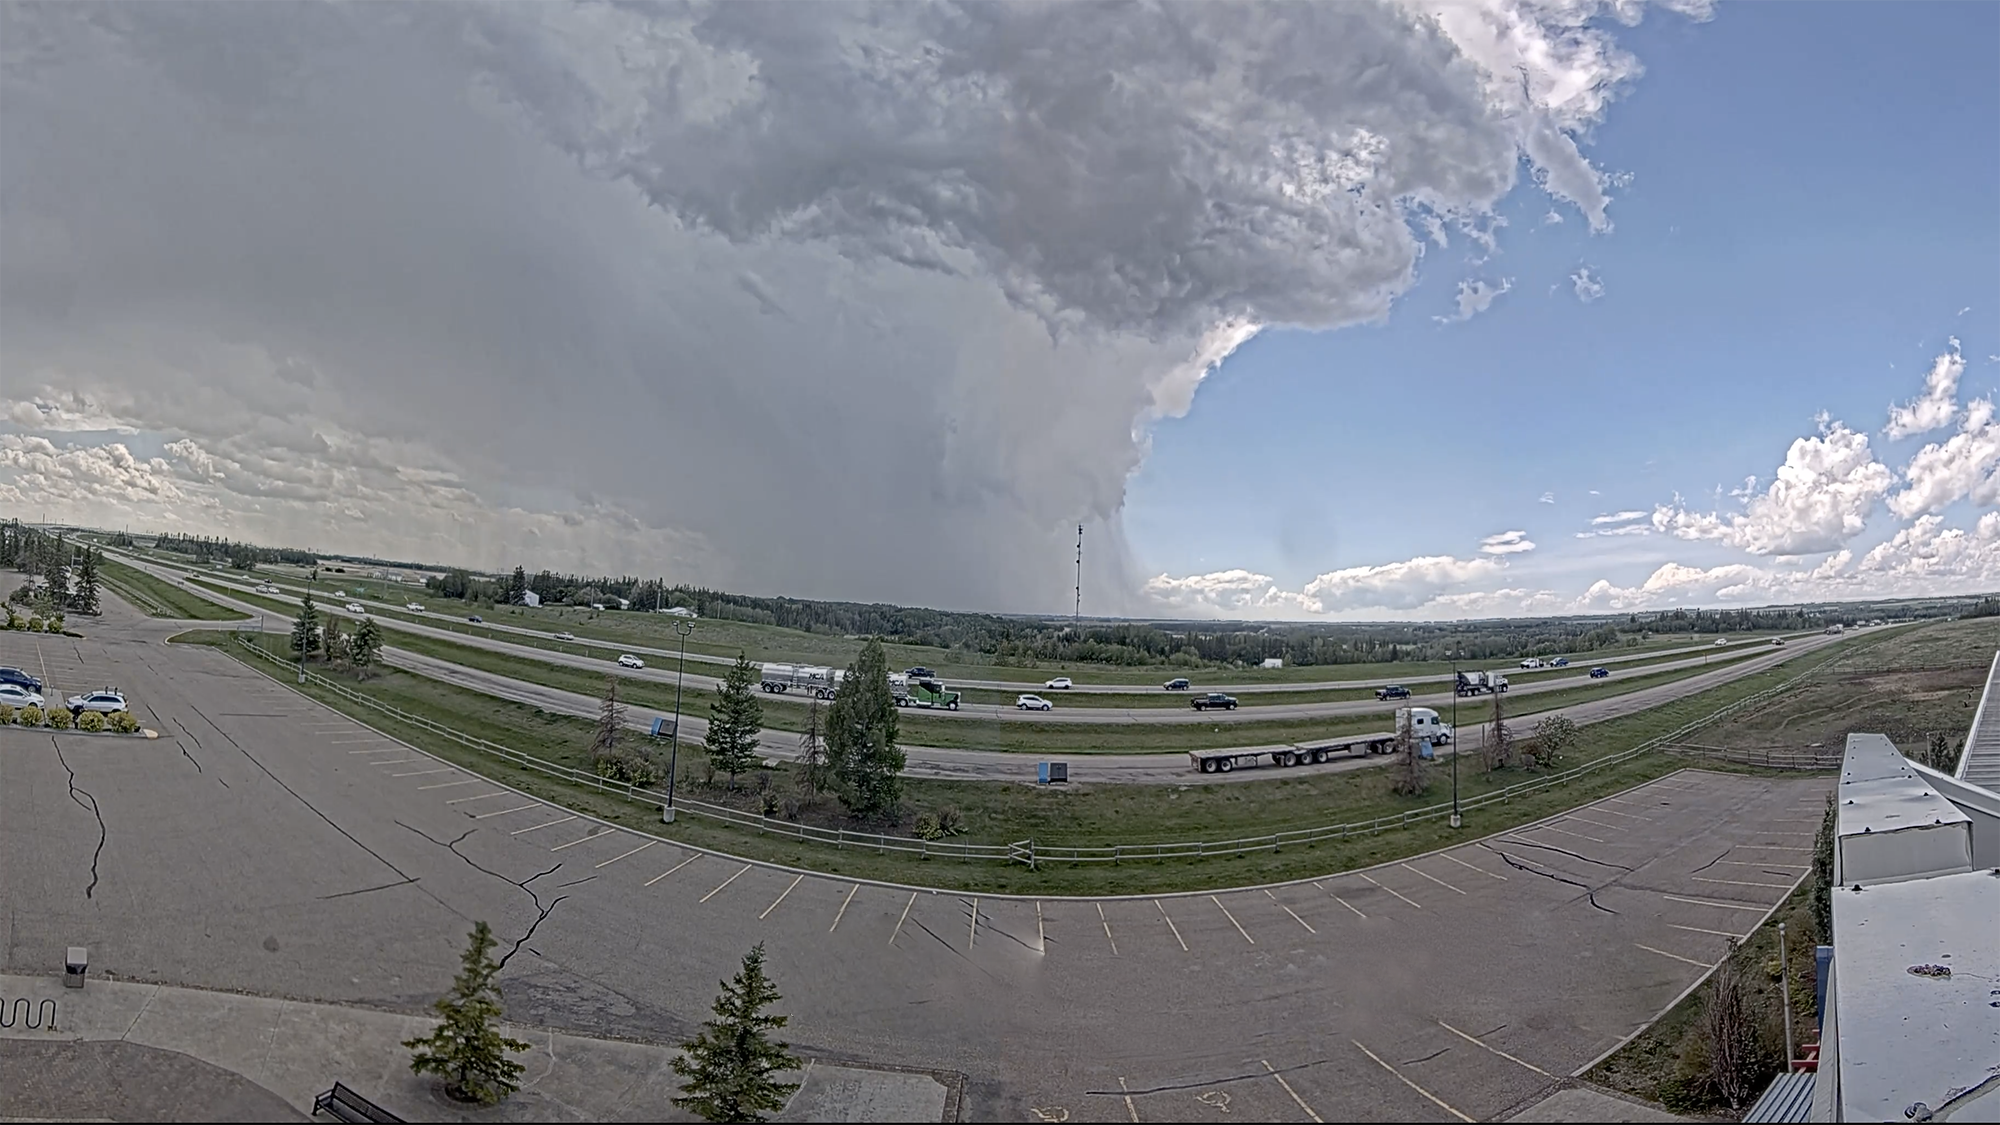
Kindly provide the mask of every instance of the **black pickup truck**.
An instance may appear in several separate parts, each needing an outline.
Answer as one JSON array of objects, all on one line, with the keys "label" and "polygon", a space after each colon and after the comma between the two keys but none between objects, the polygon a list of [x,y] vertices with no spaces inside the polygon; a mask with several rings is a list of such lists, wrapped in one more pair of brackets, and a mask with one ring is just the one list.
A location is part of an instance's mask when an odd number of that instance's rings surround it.
[{"label": "black pickup truck", "polygon": [[1411,693],[1407,687],[1400,685],[1389,685],[1376,690],[1375,695],[1378,700],[1403,699],[1410,699]]},{"label": "black pickup truck", "polygon": [[1191,702],[1194,709],[1200,711],[1214,708],[1233,710],[1238,706],[1238,701],[1235,697],[1217,692],[1212,692],[1204,695],[1195,697]]}]

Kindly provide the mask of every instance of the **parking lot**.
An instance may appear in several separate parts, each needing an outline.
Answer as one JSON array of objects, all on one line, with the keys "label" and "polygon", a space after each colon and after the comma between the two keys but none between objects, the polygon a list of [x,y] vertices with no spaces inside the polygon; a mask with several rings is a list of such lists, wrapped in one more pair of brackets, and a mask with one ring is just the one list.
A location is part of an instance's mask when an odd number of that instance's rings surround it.
[{"label": "parking lot", "polygon": [[[1533,1097],[1637,1028],[1713,964],[1805,872],[1827,782],[1685,771],[1517,832],[1402,862],[1290,885],[1205,894],[1088,900],[997,899],[857,883],[726,859],[601,824],[485,781],[325,710],[222,655],[112,634],[101,640],[32,639],[53,682],[125,687],[155,743],[13,732],[0,736],[0,841],[11,858],[7,970],[52,972],[65,945],[90,944],[96,966],[129,977],[410,1009],[446,986],[471,919],[488,919],[514,954],[503,977],[511,1016],[581,1031],[666,1039],[685,1036],[745,948],[765,941],[795,1042],[808,1053],[963,1072],[971,1116],[1058,1120],[1454,1120],[1493,1117]],[[3,637],[0,660],[36,670],[14,636]]]}]

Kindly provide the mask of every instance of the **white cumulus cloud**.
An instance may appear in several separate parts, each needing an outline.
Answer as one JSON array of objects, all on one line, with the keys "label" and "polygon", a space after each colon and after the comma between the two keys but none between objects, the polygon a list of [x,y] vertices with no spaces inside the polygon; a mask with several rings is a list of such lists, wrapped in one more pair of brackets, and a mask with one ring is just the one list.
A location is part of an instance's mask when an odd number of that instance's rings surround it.
[{"label": "white cumulus cloud", "polygon": [[1498,296],[1512,290],[1512,278],[1503,278],[1497,287],[1482,280],[1467,280],[1459,282],[1456,299],[1456,311],[1453,315],[1437,316],[1432,319],[1445,323],[1463,322],[1487,310]]},{"label": "white cumulus cloud", "polygon": [[1587,304],[1595,301],[1604,295],[1605,289],[1600,279],[1594,275],[1590,267],[1583,266],[1569,276],[1577,299]]},{"label": "white cumulus cloud", "polygon": [[1522,553],[1533,551],[1536,545],[1526,537],[1526,532],[1519,530],[1512,530],[1486,537],[1481,541],[1480,552],[1490,555],[1504,555]]},{"label": "white cumulus cloud", "polygon": [[1743,490],[1743,511],[1731,513],[1700,513],[1689,510],[1678,497],[1673,504],[1658,506],[1651,516],[1654,529],[1686,540],[1716,540],[1758,555],[1793,556],[1834,550],[1864,530],[1867,516],[1894,484],[1893,472],[1874,458],[1867,435],[1822,417],[1818,436],[1796,438],[1766,491],[1754,493],[1754,480]]},{"label": "white cumulus cloud", "polygon": [[1643,510],[1624,510],[1615,513],[1601,514],[1591,518],[1589,522],[1594,526],[1625,523],[1646,517],[1650,514]]},{"label": "white cumulus cloud", "polygon": [[1949,424],[1956,412],[1956,394],[1959,380],[1966,368],[1957,338],[1951,338],[1948,350],[1936,357],[1926,377],[1924,393],[1908,403],[1891,407],[1888,423],[1884,430],[1887,437],[1897,439],[1930,431]]},{"label": "white cumulus cloud", "polygon": [[1942,442],[1928,443],[1913,456],[1902,472],[1905,487],[1886,501],[1891,511],[1906,519],[1925,513],[1936,513],[1959,499],[1969,497],[1977,504],[1988,507],[2000,502],[2000,422],[1996,422],[1995,403],[1983,398],[1975,400],[1966,409],[1959,432]]}]

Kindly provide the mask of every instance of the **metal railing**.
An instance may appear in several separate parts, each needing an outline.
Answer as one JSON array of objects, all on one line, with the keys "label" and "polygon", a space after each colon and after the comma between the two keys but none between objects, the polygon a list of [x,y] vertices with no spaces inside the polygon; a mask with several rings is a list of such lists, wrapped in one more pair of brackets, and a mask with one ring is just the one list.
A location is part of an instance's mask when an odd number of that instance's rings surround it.
[{"label": "metal railing", "polygon": [[1721,747],[1683,743],[1665,747],[1668,753],[1680,756],[1776,770],[1823,771],[1840,768],[1845,749],[1828,747],[1800,749]]},{"label": "metal railing", "polygon": [[[1370,819],[1225,840],[1101,845],[1050,845],[1027,840],[1004,844],[939,841],[804,825],[675,795],[675,810],[805,842],[963,860],[1021,863],[1032,868],[1042,862],[1081,863],[1220,857],[1380,833],[1450,816],[1454,804],[1446,802]],[[306,680],[343,698],[504,761],[576,785],[664,807],[666,794],[542,759],[448,727],[306,671]],[[1766,702],[1828,667],[1822,666],[1726,705],[1673,731],[1565,770],[1537,777],[1458,801],[1461,812],[1498,805],[1683,743],[1694,732],[1739,711]],[[239,635],[237,642],[270,662],[293,669],[294,663]]]}]

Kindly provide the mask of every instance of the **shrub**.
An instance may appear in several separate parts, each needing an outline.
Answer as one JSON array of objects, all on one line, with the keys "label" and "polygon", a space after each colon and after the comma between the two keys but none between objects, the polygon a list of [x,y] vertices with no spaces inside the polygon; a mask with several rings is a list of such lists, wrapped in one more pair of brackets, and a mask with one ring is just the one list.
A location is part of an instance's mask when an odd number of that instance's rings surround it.
[{"label": "shrub", "polygon": [[945,834],[940,825],[937,816],[932,813],[922,813],[917,816],[914,826],[914,833],[918,839],[929,841],[935,841],[943,839]]},{"label": "shrub", "polygon": [[648,757],[629,749],[620,748],[609,753],[598,756],[595,762],[595,770],[599,776],[615,781],[632,785],[649,786],[658,783],[663,777],[660,767]]},{"label": "shrub", "polygon": [[10,704],[0,704],[0,725],[11,725],[15,722],[16,716],[15,708]]},{"label": "shrub", "polygon": [[65,710],[51,708],[46,715],[47,725],[57,730],[69,730],[72,724],[72,716]]},{"label": "shrub", "polygon": [[66,620],[64,616],[58,614],[46,620],[44,624],[44,631],[53,634],[61,634],[64,630]]},{"label": "shrub", "polygon": [[26,727],[39,727],[44,724],[45,714],[42,708],[32,705],[20,709],[15,719],[19,725]]},{"label": "shrub", "polygon": [[760,802],[762,815],[768,817],[776,815],[780,807],[780,802],[776,793],[767,790],[762,793]]},{"label": "shrub", "polygon": [[105,720],[110,729],[119,733],[135,733],[140,729],[137,721],[129,712],[120,711],[112,714]]},{"label": "shrub", "polygon": [[30,632],[38,632],[43,630],[43,618],[38,614],[32,614],[27,618],[26,629]]},{"label": "shrub", "polygon": [[106,725],[105,717],[100,713],[93,711],[86,711],[77,718],[77,729],[88,732],[100,732],[104,730]]}]

